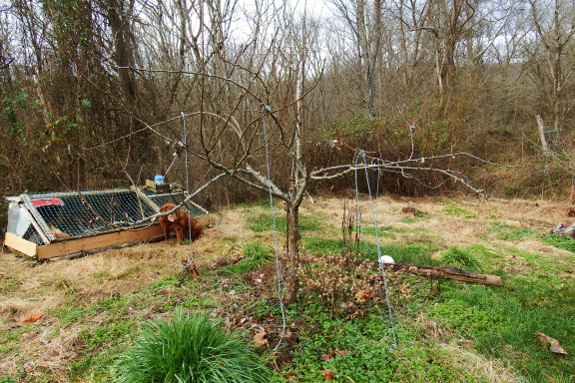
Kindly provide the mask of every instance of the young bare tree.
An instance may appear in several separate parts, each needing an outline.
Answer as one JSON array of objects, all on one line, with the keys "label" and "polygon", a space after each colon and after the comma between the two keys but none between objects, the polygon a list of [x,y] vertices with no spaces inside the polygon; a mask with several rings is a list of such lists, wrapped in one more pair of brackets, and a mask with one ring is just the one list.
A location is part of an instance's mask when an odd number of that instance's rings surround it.
[{"label": "young bare tree", "polygon": [[[559,135],[564,128],[564,117],[571,111],[575,101],[569,100],[565,91],[567,86],[571,83],[575,68],[572,44],[575,33],[575,24],[572,20],[575,16],[575,7],[572,1],[558,0],[549,1],[529,0],[532,23],[538,39],[542,46],[545,56],[544,60],[547,74],[550,78],[549,84],[543,84],[547,94],[548,107],[555,130]],[[545,75],[540,79],[545,81]]]},{"label": "young bare tree", "polygon": [[375,104],[376,86],[376,71],[378,60],[381,56],[381,52],[383,27],[383,0],[330,0],[330,1],[338,15],[352,32],[355,48],[363,74],[364,86],[364,105],[366,118],[370,119],[376,116]]}]

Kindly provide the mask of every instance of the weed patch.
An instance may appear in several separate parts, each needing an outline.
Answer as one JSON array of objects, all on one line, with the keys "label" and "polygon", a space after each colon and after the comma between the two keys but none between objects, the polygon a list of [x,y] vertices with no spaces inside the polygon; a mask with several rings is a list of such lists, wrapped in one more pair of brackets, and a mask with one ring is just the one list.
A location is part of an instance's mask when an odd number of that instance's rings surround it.
[{"label": "weed patch", "polygon": [[[289,367],[289,371],[300,377],[302,382],[315,382],[322,381],[322,370],[329,369],[338,380],[344,381],[348,378],[357,382],[384,382],[389,380],[397,366],[396,358],[390,348],[389,327],[378,314],[370,313],[358,320],[346,322],[330,320],[328,315],[321,316],[311,304],[304,313],[304,317],[309,317],[309,326],[314,331],[304,333],[298,349],[294,355],[294,363]],[[337,333],[337,337],[331,336]]]}]

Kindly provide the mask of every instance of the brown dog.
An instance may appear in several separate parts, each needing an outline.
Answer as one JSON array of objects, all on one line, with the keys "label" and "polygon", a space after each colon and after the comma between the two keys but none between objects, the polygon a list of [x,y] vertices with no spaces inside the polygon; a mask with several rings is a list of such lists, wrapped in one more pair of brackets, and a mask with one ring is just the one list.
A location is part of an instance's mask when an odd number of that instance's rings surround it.
[{"label": "brown dog", "polygon": [[[180,245],[183,238],[187,238],[190,232],[190,226],[191,228],[191,237],[192,241],[197,239],[203,235],[204,233],[202,226],[194,217],[190,216],[180,208],[171,214],[163,216],[160,216],[159,221],[164,231],[166,244],[168,241],[170,231],[174,231],[176,235],[178,245]],[[160,213],[164,213],[173,209],[177,206],[171,203],[165,203],[160,209]]]}]

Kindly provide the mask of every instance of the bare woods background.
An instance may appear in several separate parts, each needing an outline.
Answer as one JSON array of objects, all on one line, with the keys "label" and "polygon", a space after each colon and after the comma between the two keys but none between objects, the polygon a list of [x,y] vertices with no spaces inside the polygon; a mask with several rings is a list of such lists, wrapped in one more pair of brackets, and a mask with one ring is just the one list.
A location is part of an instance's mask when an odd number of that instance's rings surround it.
[{"label": "bare woods background", "polygon": [[[500,196],[571,196],[574,170],[573,141],[575,90],[575,4],[567,0],[326,0],[321,12],[307,11],[276,0],[73,0],[63,1],[14,0],[0,2],[0,83],[2,108],[0,122],[0,186],[2,195],[14,195],[29,191],[84,189],[142,184],[159,172],[169,180],[184,184],[182,113],[192,114],[184,120],[189,132],[187,145],[200,156],[189,155],[191,190],[211,179],[219,171],[205,162],[207,156],[215,164],[256,165],[265,170],[265,141],[269,139],[272,179],[281,186],[289,184],[298,133],[303,135],[303,159],[308,170],[351,163],[360,149],[372,156],[391,161],[465,151],[497,163],[521,165],[505,168],[468,159],[446,158],[417,165],[460,170],[476,185]],[[412,170],[407,174],[388,172],[381,177],[380,191],[410,195],[457,189],[457,185],[435,173]],[[249,200],[262,193],[228,177],[210,185],[197,202],[209,196],[216,205]],[[353,187],[353,175],[311,184],[312,191],[337,192]],[[535,116],[541,115],[547,148],[543,147]],[[263,111],[269,104],[273,116]],[[5,215],[0,213],[3,228]]]}]

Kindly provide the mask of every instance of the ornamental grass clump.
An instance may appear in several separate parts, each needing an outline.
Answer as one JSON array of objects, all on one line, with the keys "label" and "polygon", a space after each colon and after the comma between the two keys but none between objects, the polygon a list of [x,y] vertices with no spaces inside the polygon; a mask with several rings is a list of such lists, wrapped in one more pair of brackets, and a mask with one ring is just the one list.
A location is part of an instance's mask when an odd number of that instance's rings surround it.
[{"label": "ornamental grass clump", "polygon": [[181,310],[177,310],[169,322],[161,319],[150,322],[142,328],[141,335],[133,347],[120,356],[115,366],[116,382],[138,383],[157,382],[171,383],[192,382],[199,383],[238,382],[267,382],[270,372],[263,364],[260,358],[247,343],[232,334],[226,333],[218,323],[211,322],[205,313],[184,314]]}]

